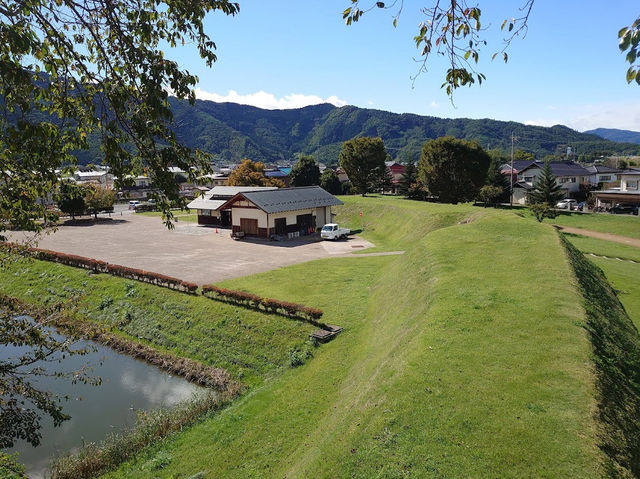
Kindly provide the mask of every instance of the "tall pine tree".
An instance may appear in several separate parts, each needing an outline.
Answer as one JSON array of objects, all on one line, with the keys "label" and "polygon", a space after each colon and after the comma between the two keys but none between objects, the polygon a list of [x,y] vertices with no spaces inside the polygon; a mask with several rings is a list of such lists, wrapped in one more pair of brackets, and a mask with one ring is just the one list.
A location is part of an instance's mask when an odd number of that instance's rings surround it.
[{"label": "tall pine tree", "polygon": [[528,202],[534,204],[541,204],[545,203],[552,207],[560,200],[563,199],[565,194],[563,190],[558,184],[551,170],[550,162],[545,162],[545,163],[540,176],[538,176],[534,184],[534,189],[529,194]]},{"label": "tall pine tree", "polygon": [[400,179],[398,188],[398,192],[403,195],[407,196],[408,195],[412,185],[417,182],[417,169],[414,162],[412,160],[408,160],[405,165],[405,169]]}]

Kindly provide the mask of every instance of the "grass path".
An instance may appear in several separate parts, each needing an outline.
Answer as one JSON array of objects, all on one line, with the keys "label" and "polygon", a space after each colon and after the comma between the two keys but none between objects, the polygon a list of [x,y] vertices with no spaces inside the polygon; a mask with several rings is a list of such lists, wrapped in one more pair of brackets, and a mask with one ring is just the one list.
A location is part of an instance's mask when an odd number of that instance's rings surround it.
[{"label": "grass path", "polygon": [[[405,255],[321,260],[225,282],[227,286],[322,307],[327,319],[346,328],[334,341],[316,350],[313,360],[264,384],[215,417],[146,452],[108,477],[117,478],[188,477],[202,472],[202,477],[248,478],[253,477],[594,477],[602,474],[603,455],[597,447],[594,380],[589,365],[591,348],[583,328],[584,312],[564,250],[554,229],[519,217],[510,212],[451,205],[436,205],[381,198],[348,198],[337,219],[353,228],[362,220],[364,237],[376,243],[378,252],[405,249]],[[149,466],[161,454],[167,465],[159,471]]]},{"label": "grass path", "polygon": [[[614,234],[587,230],[584,229],[558,225],[558,228],[563,232],[578,235],[585,236],[612,242],[628,245],[636,248],[640,248],[640,239],[622,236]],[[640,228],[640,221],[639,226]]]},{"label": "grass path", "polygon": [[[592,231],[611,234],[633,238],[640,240],[640,217],[633,215],[617,215],[605,213],[588,213],[566,212],[557,211],[558,216],[549,222],[563,226],[579,228]],[[530,219],[536,220],[528,209],[524,209],[519,214]]]}]

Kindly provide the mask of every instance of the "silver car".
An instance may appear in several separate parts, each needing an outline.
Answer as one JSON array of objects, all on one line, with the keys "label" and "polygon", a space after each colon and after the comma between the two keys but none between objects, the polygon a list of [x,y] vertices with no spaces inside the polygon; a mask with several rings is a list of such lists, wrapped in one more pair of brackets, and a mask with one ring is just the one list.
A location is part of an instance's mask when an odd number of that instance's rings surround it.
[{"label": "silver car", "polygon": [[564,199],[562,200],[556,204],[556,208],[561,209],[575,210],[577,207],[577,200],[571,199]]}]

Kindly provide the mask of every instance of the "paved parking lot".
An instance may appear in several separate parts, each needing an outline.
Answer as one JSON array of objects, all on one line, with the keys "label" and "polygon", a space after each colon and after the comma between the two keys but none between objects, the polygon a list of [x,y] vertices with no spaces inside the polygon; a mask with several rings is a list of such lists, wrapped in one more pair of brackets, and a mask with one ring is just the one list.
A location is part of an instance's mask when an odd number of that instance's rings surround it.
[{"label": "paved parking lot", "polygon": [[[37,247],[84,256],[164,274],[203,284],[265,271],[284,266],[322,258],[350,255],[353,251],[360,251],[374,245],[356,236],[339,242],[314,241],[309,238],[279,242],[256,240],[231,240],[229,230],[200,226],[193,223],[178,222],[175,229],[169,232],[160,219],[133,214],[126,214],[122,216],[114,216],[112,220],[84,226],[62,226],[56,232],[41,238]],[[23,238],[19,233],[11,236],[14,241]]]}]

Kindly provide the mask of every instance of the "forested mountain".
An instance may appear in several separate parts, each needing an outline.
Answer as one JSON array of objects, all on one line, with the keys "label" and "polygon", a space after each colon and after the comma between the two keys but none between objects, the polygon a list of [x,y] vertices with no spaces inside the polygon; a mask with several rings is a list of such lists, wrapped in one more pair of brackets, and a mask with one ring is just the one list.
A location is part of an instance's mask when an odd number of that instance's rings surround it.
[{"label": "forested mountain", "polygon": [[[269,162],[295,159],[297,153],[313,154],[319,161],[329,164],[336,164],[342,142],[357,136],[381,136],[390,155],[399,160],[409,158],[418,159],[422,144],[427,140],[447,135],[470,140],[478,140],[485,149],[500,149],[507,153],[510,149],[512,132],[518,137],[515,148],[533,152],[539,160],[550,154],[563,155],[568,145],[579,158],[585,159],[610,154],[640,154],[640,146],[633,144],[615,143],[594,135],[584,134],[563,126],[543,127],[493,120],[447,119],[411,114],[399,114],[378,110],[347,106],[339,108],[329,104],[323,104],[288,110],[267,110],[245,105],[198,100],[193,108],[184,101],[172,99],[176,134],[185,144],[214,154],[216,161],[221,163],[236,162],[244,158]],[[97,151],[78,155],[81,163],[95,161]]]},{"label": "forested mountain", "polygon": [[585,133],[592,134],[602,137],[602,138],[617,142],[624,142],[631,143],[640,144],[640,132],[633,131],[627,130],[613,129],[603,128],[599,128],[585,132]]}]

